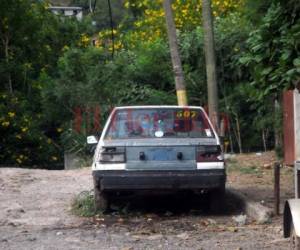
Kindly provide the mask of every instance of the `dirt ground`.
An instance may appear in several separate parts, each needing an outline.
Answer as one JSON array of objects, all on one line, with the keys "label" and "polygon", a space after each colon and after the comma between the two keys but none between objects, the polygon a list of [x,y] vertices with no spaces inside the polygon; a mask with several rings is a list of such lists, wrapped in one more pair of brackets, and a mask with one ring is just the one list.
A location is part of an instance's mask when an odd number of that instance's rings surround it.
[{"label": "dirt ground", "polygon": [[[273,208],[274,206],[274,164],[277,160],[274,152],[270,151],[262,154],[258,153],[242,154],[231,157],[227,160],[228,169],[228,186],[232,187],[237,190],[243,193],[252,200],[260,202],[268,207]],[[280,168],[280,183],[281,211],[282,213],[285,200],[294,197],[293,168],[285,166]]]},{"label": "dirt ground", "polygon": [[[234,218],[243,213],[236,205],[234,198],[228,196],[228,209],[223,214],[218,216],[209,213],[205,208],[205,198],[192,195],[179,195],[130,198],[129,202],[130,206],[121,208],[123,212],[117,211],[108,214],[90,218],[79,217],[72,214],[71,209],[71,204],[74,197],[84,191],[92,190],[91,170],[87,168],[78,170],[58,171],[36,170],[9,168],[0,168],[0,249],[118,249],[122,250],[145,249],[289,249],[289,241],[282,238],[281,216],[273,217],[269,224],[260,225],[248,217],[246,223],[238,224]],[[275,160],[274,153],[269,152],[261,155],[251,154],[238,155],[231,157],[228,161],[228,188],[241,191],[250,199],[258,201],[272,208],[273,182],[272,165]],[[282,205],[284,200],[293,196],[292,180],[293,171],[289,168],[281,168],[281,181]]]}]

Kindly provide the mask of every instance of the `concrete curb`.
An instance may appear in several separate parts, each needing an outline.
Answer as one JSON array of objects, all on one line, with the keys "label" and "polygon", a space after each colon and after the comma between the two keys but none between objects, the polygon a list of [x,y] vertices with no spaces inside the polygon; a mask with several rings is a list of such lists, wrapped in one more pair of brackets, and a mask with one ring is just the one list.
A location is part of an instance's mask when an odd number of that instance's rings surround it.
[{"label": "concrete curb", "polygon": [[272,216],[273,216],[273,212],[272,209],[268,208],[269,207],[264,206],[258,202],[252,201],[245,195],[238,191],[234,189],[229,188],[228,190],[227,188],[228,193],[236,197],[241,203],[241,205],[245,212],[248,216],[254,219],[259,223],[261,224],[266,223],[270,221]]}]

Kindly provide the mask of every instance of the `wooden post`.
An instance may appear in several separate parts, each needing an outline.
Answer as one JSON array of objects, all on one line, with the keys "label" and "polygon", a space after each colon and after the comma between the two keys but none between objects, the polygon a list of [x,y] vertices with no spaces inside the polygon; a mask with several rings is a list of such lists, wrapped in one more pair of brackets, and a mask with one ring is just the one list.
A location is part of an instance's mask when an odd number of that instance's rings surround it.
[{"label": "wooden post", "polygon": [[275,215],[279,215],[280,205],[280,163],[278,162],[277,161],[274,165],[274,211]]},{"label": "wooden post", "polygon": [[211,5],[211,0],[202,0],[202,17],[203,23],[204,43],[204,47],[206,67],[207,86],[208,96],[208,103],[209,117],[213,124],[218,134],[220,133],[219,129],[220,129],[219,119],[218,102],[218,90],[217,79],[216,66],[215,45],[214,40],[213,21]]},{"label": "wooden post", "polygon": [[184,106],[188,105],[187,95],[186,90],[181,60],[179,52],[178,44],[177,40],[176,31],[171,5],[171,1],[169,0],[164,0],[163,5],[165,13],[167,31],[170,49],[171,57],[175,78],[175,82],[178,104],[180,106]]}]

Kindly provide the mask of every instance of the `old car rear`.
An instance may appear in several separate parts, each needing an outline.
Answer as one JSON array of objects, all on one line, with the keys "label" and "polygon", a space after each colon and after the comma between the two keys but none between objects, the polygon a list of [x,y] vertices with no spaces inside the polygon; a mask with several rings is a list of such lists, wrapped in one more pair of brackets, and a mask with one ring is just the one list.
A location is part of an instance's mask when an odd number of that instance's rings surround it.
[{"label": "old car rear", "polygon": [[218,207],[224,195],[226,176],[224,161],[219,138],[212,126],[205,112],[201,107],[157,106],[131,106],[115,108],[108,119],[96,149],[92,168],[95,187],[95,201],[98,208],[105,209],[109,206],[109,195],[114,192],[124,191],[159,190],[164,190],[174,191],[179,190],[210,191],[212,207]]}]

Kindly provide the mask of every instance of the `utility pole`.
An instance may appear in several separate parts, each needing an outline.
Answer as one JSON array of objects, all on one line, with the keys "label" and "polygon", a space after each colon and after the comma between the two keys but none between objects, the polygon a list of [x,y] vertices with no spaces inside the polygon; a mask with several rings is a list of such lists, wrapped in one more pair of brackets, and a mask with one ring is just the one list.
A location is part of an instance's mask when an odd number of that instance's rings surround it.
[{"label": "utility pole", "polygon": [[175,82],[178,104],[178,105],[183,106],[184,106],[188,105],[185,85],[184,78],[181,61],[179,53],[178,45],[177,41],[175,24],[174,22],[171,5],[170,0],[164,0],[163,5],[165,13],[167,30],[171,56],[174,74],[175,76]]},{"label": "utility pole", "polygon": [[204,45],[206,65],[207,86],[208,92],[208,103],[209,117],[218,133],[220,132],[219,128],[220,128],[219,122],[218,105],[218,91],[217,82],[216,69],[215,48],[214,44],[213,23],[211,5],[211,0],[202,0],[202,17],[203,21],[204,41]]},{"label": "utility pole", "polygon": [[115,48],[114,41],[114,27],[113,22],[112,11],[111,4],[110,0],[107,0],[108,4],[109,13],[110,19],[111,33],[112,47],[112,51],[111,56],[113,60],[114,57]]}]

